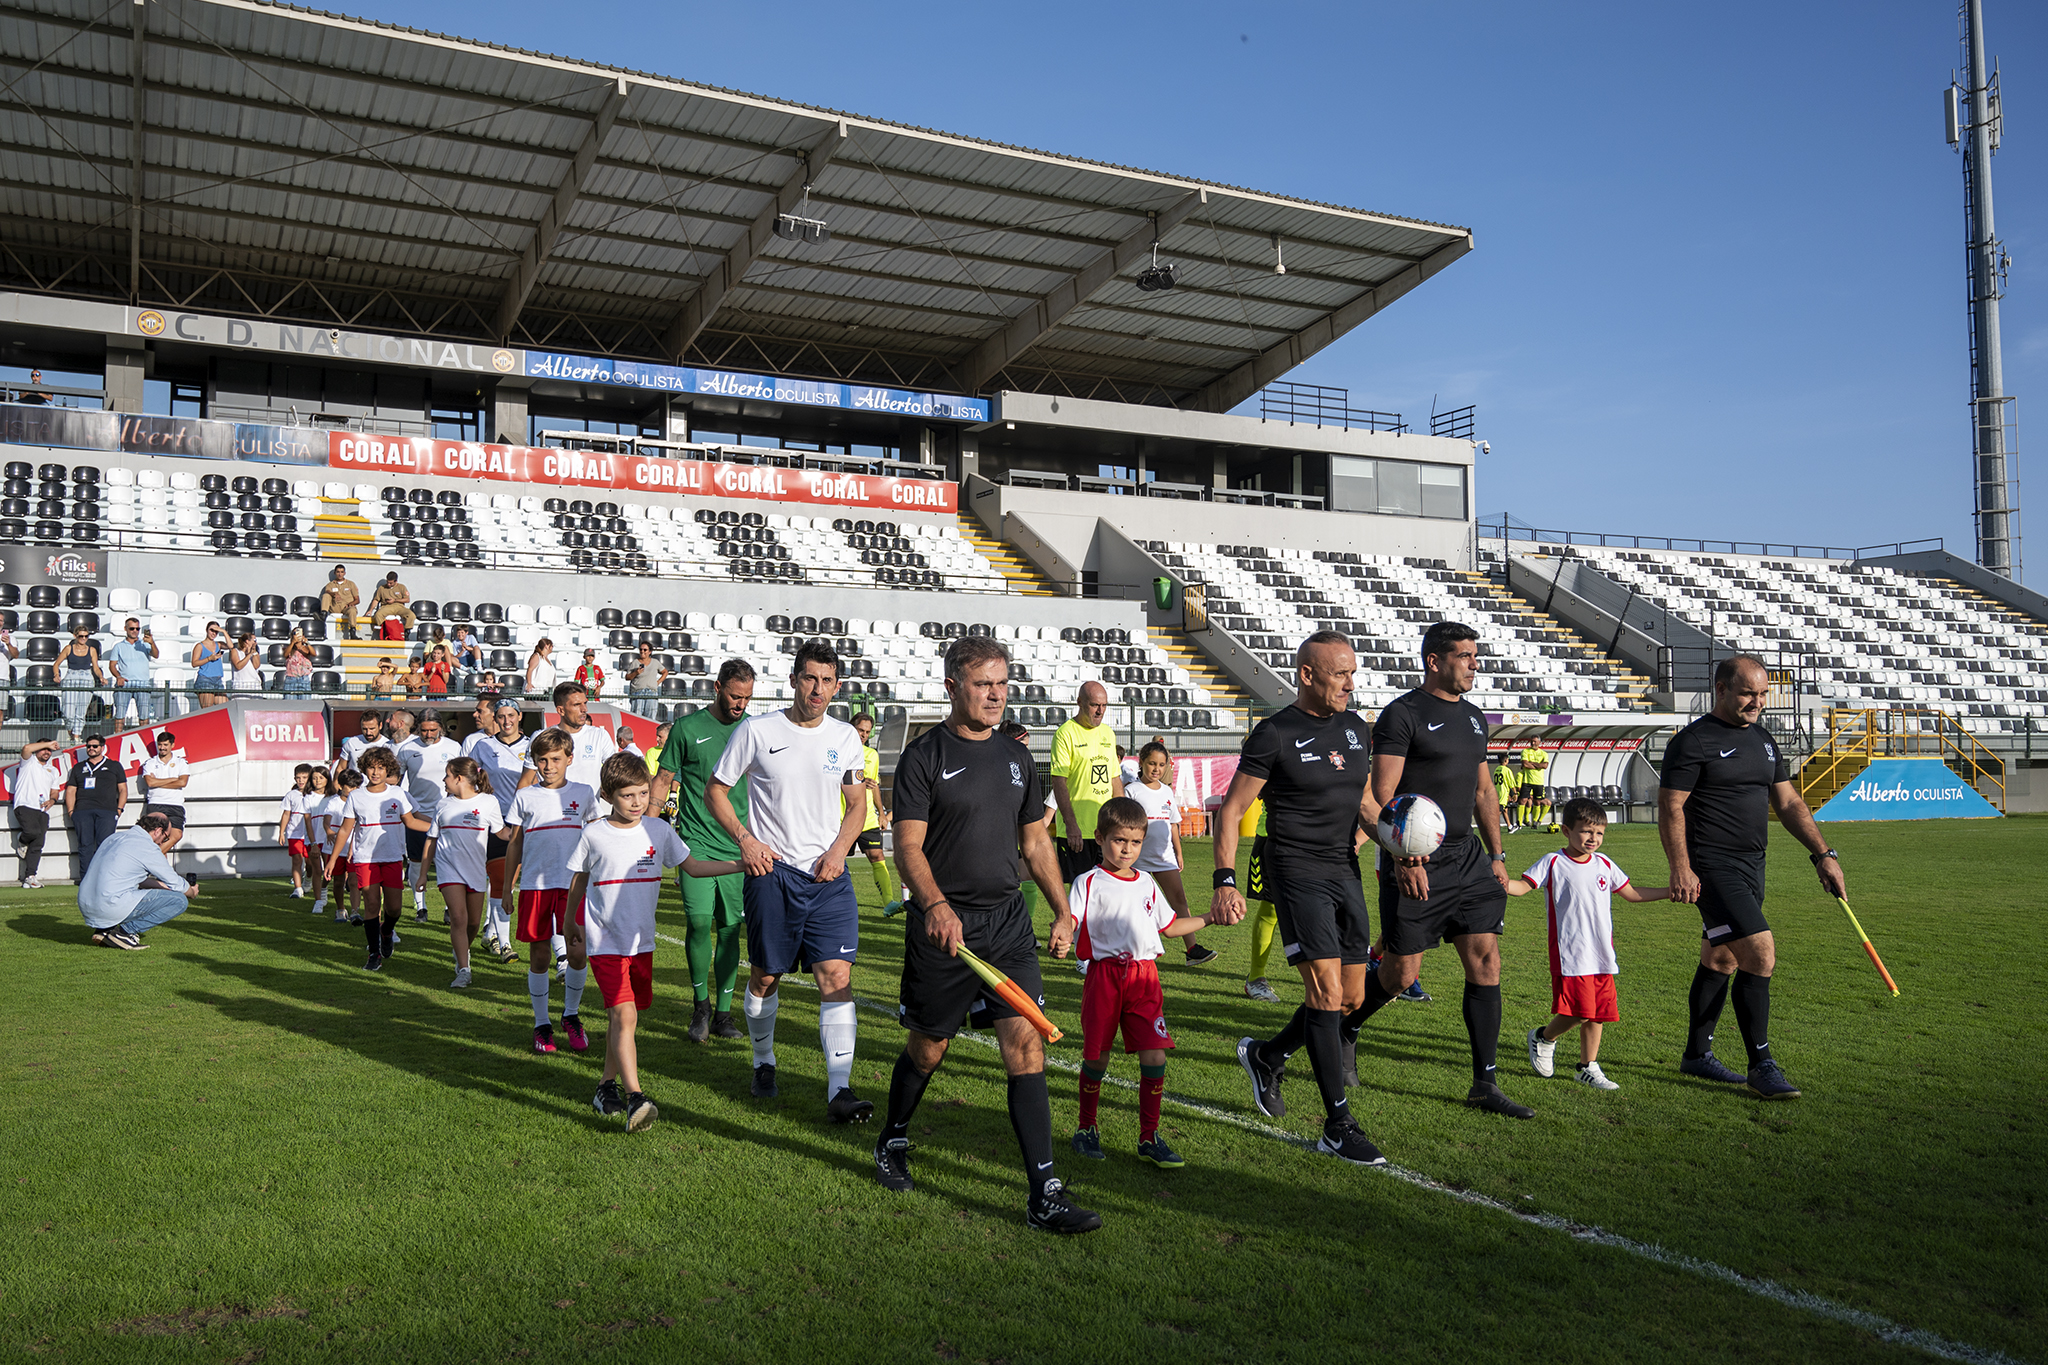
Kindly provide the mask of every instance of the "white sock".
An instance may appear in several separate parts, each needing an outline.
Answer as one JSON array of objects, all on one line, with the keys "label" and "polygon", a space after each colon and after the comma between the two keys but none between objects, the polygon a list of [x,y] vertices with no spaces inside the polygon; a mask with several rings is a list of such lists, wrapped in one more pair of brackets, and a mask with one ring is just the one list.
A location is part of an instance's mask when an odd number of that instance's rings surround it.
[{"label": "white sock", "polygon": [[857,1025],[856,1008],[852,1001],[822,1002],[820,1012],[820,1038],[826,1061],[828,1100],[849,1085],[854,1056]]},{"label": "white sock", "polygon": [[545,972],[533,972],[529,970],[527,976],[529,993],[532,1002],[535,1028],[550,1024],[549,1009],[549,975]]},{"label": "white sock", "polygon": [[563,935],[557,934],[552,937],[551,945],[555,960],[558,964],[566,959],[566,941]]},{"label": "white sock", "polygon": [[564,975],[564,1016],[575,1015],[580,1013],[580,1002],[587,979],[587,969],[577,969],[571,968]]},{"label": "white sock", "polygon": [[493,897],[488,900],[486,918],[486,931],[491,935],[502,937],[505,918],[502,899]]},{"label": "white sock", "polygon": [[779,999],[779,993],[760,998],[743,987],[748,1031],[752,1045],[755,1066],[777,1064],[774,1049],[774,1031]]}]

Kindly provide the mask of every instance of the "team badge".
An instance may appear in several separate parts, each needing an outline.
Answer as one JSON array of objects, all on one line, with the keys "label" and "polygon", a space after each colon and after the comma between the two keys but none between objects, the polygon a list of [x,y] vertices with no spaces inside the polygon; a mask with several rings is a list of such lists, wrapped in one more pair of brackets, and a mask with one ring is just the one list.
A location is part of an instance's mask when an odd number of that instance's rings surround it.
[{"label": "team badge", "polygon": [[1359,740],[1354,730],[1350,729],[1346,729],[1344,733],[1347,744],[1350,748],[1355,749],[1359,747]]},{"label": "team badge", "polygon": [[1163,1017],[1156,1017],[1154,1023],[1155,1032],[1162,1038],[1166,1038],[1170,1036],[1165,1022]]},{"label": "team badge", "polygon": [[1599,890],[1604,891],[1608,890],[1608,879],[1603,875],[1597,879],[1597,886]]},{"label": "team badge", "polygon": [[1770,743],[1766,741],[1765,746],[1768,761],[1775,762],[1777,757],[1774,746]]},{"label": "team badge", "polygon": [[1020,764],[1011,761],[1009,768],[1012,785],[1021,788],[1023,784]]},{"label": "team badge", "polygon": [[1333,766],[1338,770],[1342,770],[1345,764],[1345,760],[1342,754],[1334,750],[1329,753],[1328,757]]},{"label": "team badge", "polygon": [[1474,734],[1484,737],[1485,731],[1480,720],[1476,717],[1468,717]]},{"label": "team badge", "polygon": [[839,754],[836,748],[828,751],[825,762],[826,769],[830,769],[837,766]]}]

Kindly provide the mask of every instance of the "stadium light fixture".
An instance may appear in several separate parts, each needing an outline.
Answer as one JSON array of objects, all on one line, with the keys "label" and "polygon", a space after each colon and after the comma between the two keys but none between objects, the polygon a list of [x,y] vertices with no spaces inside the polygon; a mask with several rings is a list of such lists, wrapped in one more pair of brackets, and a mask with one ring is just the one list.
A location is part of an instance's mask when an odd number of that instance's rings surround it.
[{"label": "stadium light fixture", "polygon": [[805,166],[805,178],[802,197],[796,211],[778,214],[772,228],[776,236],[792,241],[801,241],[814,245],[821,245],[832,240],[829,225],[820,218],[805,214],[812,186],[808,152],[800,152],[799,157]]},{"label": "stadium light fixture", "polygon": [[1151,265],[1139,272],[1134,283],[1141,292],[1161,292],[1173,289],[1179,281],[1179,268],[1172,264],[1161,266],[1158,260],[1159,237],[1156,213],[1149,215],[1154,226],[1154,235],[1151,245]]},{"label": "stadium light fixture", "polygon": [[1275,231],[1270,235],[1275,254],[1274,274],[1279,275],[1286,275],[1282,242],[1279,232]]}]

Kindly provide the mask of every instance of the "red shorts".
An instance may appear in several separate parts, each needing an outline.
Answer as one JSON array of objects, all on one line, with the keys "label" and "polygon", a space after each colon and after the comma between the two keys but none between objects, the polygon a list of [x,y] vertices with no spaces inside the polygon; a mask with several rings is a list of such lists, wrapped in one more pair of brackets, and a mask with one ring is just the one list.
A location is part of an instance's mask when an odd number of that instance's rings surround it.
[{"label": "red shorts", "polygon": [[470,886],[467,882],[459,880],[441,881],[437,875],[435,886],[440,889],[445,897],[447,888],[452,887],[461,887],[472,894],[477,895],[488,895],[487,888]]},{"label": "red shorts", "polygon": [[652,951],[630,956],[614,954],[591,955],[588,959],[590,974],[600,989],[606,1007],[611,1008],[630,1000],[640,1011],[650,1008],[652,1000]]},{"label": "red shorts", "polygon": [[403,862],[391,862],[367,863],[352,863],[359,888],[384,887],[399,888],[403,886]]},{"label": "red shorts", "polygon": [[1553,976],[1554,1013],[1566,1017],[1597,1022],[1618,1022],[1618,1002],[1614,976],[1607,974],[1576,976]]},{"label": "red shorts", "polygon": [[[530,943],[548,941],[556,934],[565,932],[569,923],[567,887],[535,890],[522,890],[518,899],[515,930],[516,941]],[[584,923],[583,906],[577,905],[574,923],[580,926]]]},{"label": "red shorts", "polygon": [[1163,995],[1155,961],[1118,958],[1092,959],[1085,979],[1082,1006],[1084,1060],[1097,1060],[1108,1052],[1121,1025],[1126,1054],[1151,1049],[1169,1049],[1175,1046],[1163,1016]]},{"label": "red shorts", "polygon": [[308,846],[304,838],[293,838],[288,841],[288,850],[291,856],[296,859],[303,859],[309,856]]}]

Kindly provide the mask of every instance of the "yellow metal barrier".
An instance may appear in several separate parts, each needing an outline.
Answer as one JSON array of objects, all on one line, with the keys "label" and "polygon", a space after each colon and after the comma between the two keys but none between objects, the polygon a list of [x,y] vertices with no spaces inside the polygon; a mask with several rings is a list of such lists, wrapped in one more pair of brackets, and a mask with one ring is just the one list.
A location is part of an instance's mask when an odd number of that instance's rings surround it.
[{"label": "yellow metal barrier", "polygon": [[1802,765],[1796,781],[1809,807],[1817,809],[1856,778],[1872,762],[1880,758],[1935,757],[2004,812],[2006,801],[2002,762],[1946,712],[1932,708],[1899,708],[1895,709],[1834,709],[1828,713],[1829,736]]}]

